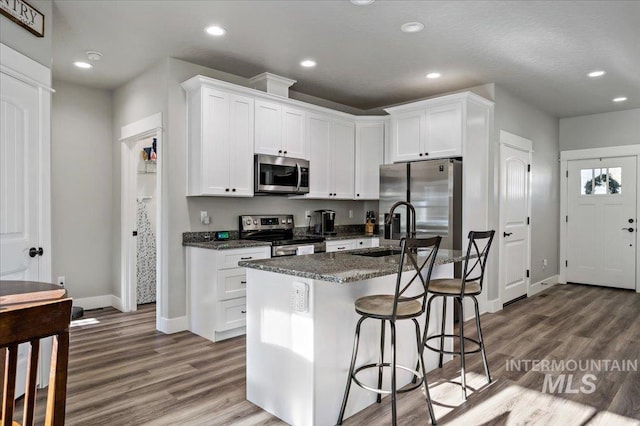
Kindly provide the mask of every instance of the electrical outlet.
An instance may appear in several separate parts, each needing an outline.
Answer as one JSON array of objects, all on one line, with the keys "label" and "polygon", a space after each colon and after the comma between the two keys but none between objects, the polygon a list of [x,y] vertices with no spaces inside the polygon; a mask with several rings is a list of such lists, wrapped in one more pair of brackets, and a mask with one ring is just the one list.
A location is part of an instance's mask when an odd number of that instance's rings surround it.
[{"label": "electrical outlet", "polygon": [[542,269],[545,270],[548,264],[548,260],[547,259],[543,259],[542,264]]},{"label": "electrical outlet", "polygon": [[200,213],[200,217],[201,223],[205,225],[209,225],[210,223],[210,218],[207,211],[201,211]]},{"label": "electrical outlet", "polygon": [[350,209],[348,213],[349,214],[349,218],[353,218],[353,210]]},{"label": "electrical outlet", "polygon": [[57,279],[57,283],[62,286],[66,285],[65,284],[65,280],[66,282],[65,276],[59,276]]}]

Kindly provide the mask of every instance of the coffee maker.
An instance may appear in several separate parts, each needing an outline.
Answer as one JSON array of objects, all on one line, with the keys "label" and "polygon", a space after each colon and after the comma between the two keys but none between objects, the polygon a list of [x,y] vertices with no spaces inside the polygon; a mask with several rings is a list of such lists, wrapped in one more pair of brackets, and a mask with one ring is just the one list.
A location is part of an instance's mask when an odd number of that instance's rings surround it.
[{"label": "coffee maker", "polygon": [[314,234],[325,235],[336,235],[335,226],[335,211],[331,210],[315,210],[313,215],[314,223],[313,230]]}]

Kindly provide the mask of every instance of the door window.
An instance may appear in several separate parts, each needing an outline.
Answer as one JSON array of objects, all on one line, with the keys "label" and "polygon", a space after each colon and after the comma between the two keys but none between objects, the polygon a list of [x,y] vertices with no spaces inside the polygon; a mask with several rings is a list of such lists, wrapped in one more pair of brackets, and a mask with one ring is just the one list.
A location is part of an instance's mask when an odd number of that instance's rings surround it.
[{"label": "door window", "polygon": [[580,169],[580,175],[581,195],[613,195],[622,193],[622,167],[605,167],[603,168],[598,168]]}]

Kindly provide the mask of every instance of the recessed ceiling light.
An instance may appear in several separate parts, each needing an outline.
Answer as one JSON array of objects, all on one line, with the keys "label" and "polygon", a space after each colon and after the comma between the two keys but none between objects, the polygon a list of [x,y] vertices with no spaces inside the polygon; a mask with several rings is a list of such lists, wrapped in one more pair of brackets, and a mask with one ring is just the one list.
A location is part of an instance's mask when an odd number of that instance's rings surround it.
[{"label": "recessed ceiling light", "polygon": [[316,62],[313,60],[307,59],[309,60],[303,60],[300,64],[301,66],[309,68],[311,67],[315,67],[316,66]]},{"label": "recessed ceiling light", "polygon": [[613,99],[613,102],[623,102],[627,100],[627,97],[617,97]]},{"label": "recessed ceiling light", "polygon": [[82,61],[78,61],[74,62],[74,64],[76,67],[84,69],[89,69],[93,67],[93,65],[89,63]]},{"label": "recessed ceiling light", "polygon": [[211,35],[216,36],[221,36],[226,34],[226,30],[224,28],[217,26],[213,25],[215,26],[210,26],[206,28],[205,29],[206,32]]},{"label": "recessed ceiling light", "polygon": [[598,77],[602,76],[607,73],[606,72],[601,70],[596,70],[598,71],[593,71],[589,73],[588,74],[589,77]]},{"label": "recessed ceiling light", "polygon": [[413,33],[421,31],[424,29],[424,25],[422,23],[418,22],[409,22],[402,25],[401,28],[402,31],[408,33]]},{"label": "recessed ceiling light", "polygon": [[441,74],[437,72],[433,72],[426,74],[426,78],[431,79],[436,79],[441,77]]},{"label": "recessed ceiling light", "polygon": [[363,6],[372,4],[375,0],[350,0],[351,3],[358,6]]}]

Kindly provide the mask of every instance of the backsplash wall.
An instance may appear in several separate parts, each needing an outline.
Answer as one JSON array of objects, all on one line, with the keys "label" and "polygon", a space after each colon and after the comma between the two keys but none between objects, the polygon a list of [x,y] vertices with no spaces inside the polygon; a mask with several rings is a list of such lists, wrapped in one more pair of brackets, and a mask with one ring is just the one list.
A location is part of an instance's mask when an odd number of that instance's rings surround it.
[{"label": "backsplash wall", "polygon": [[[306,226],[309,220],[305,218],[305,210],[312,212],[319,209],[331,209],[336,211],[336,225],[365,224],[365,213],[368,209],[377,211],[378,201],[324,200],[305,200],[291,199],[281,196],[256,196],[251,198],[199,197],[188,197],[187,201],[189,213],[190,231],[238,230],[238,215],[261,214],[293,214],[295,226]],[[200,211],[207,211],[212,221],[208,226],[200,223]],[[349,218],[349,210],[353,210],[353,218]]]}]

